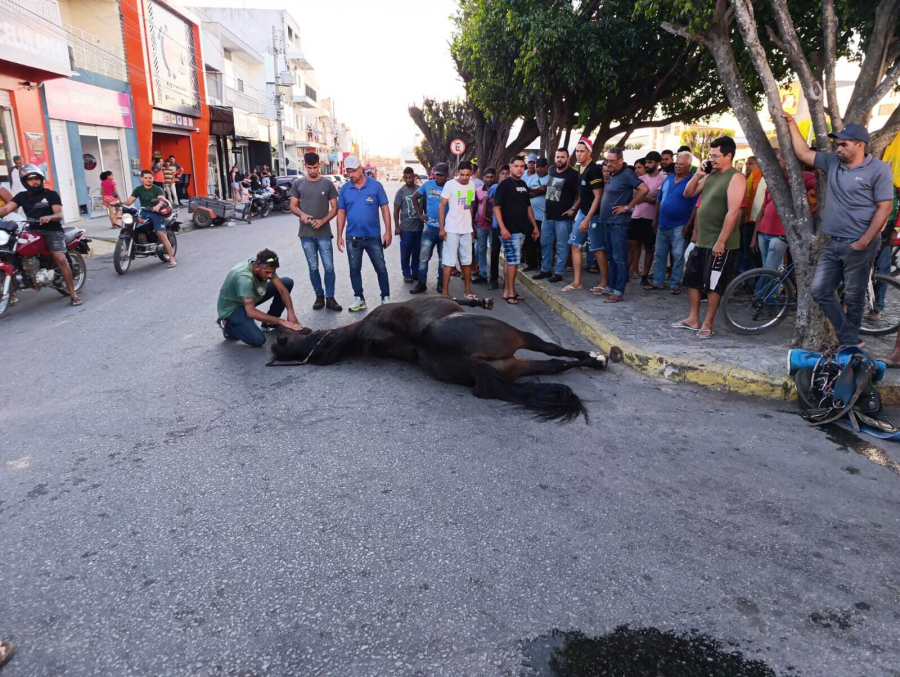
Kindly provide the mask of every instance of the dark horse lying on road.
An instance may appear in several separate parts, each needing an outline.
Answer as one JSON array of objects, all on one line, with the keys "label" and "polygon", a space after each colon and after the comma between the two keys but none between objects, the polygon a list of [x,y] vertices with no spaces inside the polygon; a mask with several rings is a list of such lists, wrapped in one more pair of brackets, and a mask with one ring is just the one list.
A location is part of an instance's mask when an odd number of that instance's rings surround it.
[{"label": "dark horse lying on road", "polygon": [[[475,301],[436,297],[425,297],[379,306],[361,321],[338,329],[300,332],[282,329],[272,349],[273,359],[271,363],[292,361],[296,364],[331,364],[346,356],[361,354],[392,358],[418,364],[438,380],[471,387],[477,397],[503,400],[534,410],[540,419],[569,421],[587,413],[582,401],[567,385],[536,382],[515,383],[516,379],[525,376],[559,373],[577,367],[606,368],[607,358],[603,353],[569,350],[489,316],[463,313],[462,306],[491,308],[493,299]],[[561,359],[537,360],[516,358],[515,353],[521,349],[537,351]]]}]

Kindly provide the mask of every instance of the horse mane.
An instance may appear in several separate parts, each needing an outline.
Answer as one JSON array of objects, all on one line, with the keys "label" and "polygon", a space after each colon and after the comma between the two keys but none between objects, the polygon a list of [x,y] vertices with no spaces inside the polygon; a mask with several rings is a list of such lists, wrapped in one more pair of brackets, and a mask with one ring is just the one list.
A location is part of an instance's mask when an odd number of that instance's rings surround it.
[{"label": "horse mane", "polygon": [[282,335],[274,344],[271,351],[275,361],[306,360],[308,364],[328,365],[337,361],[354,346],[355,340],[354,333],[341,328],[332,330],[318,330],[306,335],[299,341],[291,341],[290,337]]}]

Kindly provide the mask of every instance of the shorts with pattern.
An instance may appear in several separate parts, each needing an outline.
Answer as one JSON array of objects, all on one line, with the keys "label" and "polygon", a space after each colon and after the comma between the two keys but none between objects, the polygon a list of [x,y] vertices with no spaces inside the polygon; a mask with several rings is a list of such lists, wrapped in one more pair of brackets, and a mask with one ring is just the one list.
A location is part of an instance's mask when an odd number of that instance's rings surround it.
[{"label": "shorts with pattern", "polygon": [[723,255],[724,259],[721,263],[718,280],[715,285],[711,287],[711,279],[716,258],[713,254],[711,248],[701,248],[695,246],[687,260],[682,283],[686,287],[708,292],[712,291],[722,296],[735,275],[735,267],[738,250],[726,250]]},{"label": "shorts with pattern", "polygon": [[464,266],[471,265],[472,261],[473,233],[462,233],[446,232],[446,239],[443,245],[441,262],[444,266],[455,267],[458,263]]},{"label": "shorts with pattern", "polygon": [[119,200],[116,196],[108,195],[104,195],[102,201],[104,206],[110,206],[115,204],[119,202]]},{"label": "shorts with pattern", "polygon": [[54,253],[61,252],[63,253],[67,251],[65,235],[62,231],[51,231],[35,229],[31,229],[31,232],[38,234],[44,237],[49,252]]},{"label": "shorts with pattern", "polygon": [[521,250],[525,235],[522,233],[511,233],[510,239],[506,240],[501,238],[501,242],[506,263],[510,265],[519,265],[521,261]]},{"label": "shorts with pattern", "polygon": [[606,229],[600,222],[599,215],[595,215],[591,220],[587,230],[583,233],[578,230],[586,215],[580,210],[576,217],[568,242],[569,246],[581,247],[587,240],[589,243],[589,248],[590,252],[602,251],[605,250],[605,245]]}]

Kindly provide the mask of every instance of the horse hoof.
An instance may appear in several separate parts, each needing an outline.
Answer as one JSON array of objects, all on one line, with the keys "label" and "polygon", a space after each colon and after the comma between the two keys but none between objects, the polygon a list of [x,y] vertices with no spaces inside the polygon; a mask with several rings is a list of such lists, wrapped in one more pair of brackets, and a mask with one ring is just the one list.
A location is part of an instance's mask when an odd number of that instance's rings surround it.
[{"label": "horse hoof", "polygon": [[600,351],[589,352],[590,357],[596,361],[601,364],[601,368],[606,368],[608,361],[608,357]]},{"label": "horse hoof", "polygon": [[492,310],[494,306],[494,298],[492,297],[488,297],[483,300],[483,305],[484,309],[488,310]]}]

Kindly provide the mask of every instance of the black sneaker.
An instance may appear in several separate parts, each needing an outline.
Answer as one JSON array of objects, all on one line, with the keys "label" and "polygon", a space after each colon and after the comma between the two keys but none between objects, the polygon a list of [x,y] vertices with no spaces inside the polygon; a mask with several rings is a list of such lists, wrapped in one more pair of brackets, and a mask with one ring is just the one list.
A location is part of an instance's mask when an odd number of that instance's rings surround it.
[{"label": "black sneaker", "polygon": [[472,283],[475,284],[483,284],[488,282],[487,278],[486,278],[482,276],[477,276],[472,279]]},{"label": "black sneaker", "polygon": [[416,278],[410,277],[412,276],[404,276],[403,280],[404,280],[405,283],[411,283],[416,282]]},{"label": "black sneaker", "polygon": [[493,281],[488,284],[488,290],[496,290],[500,287],[499,286],[497,281]]},{"label": "black sneaker", "polygon": [[648,276],[645,275],[640,277],[640,284],[643,285],[649,285],[649,281]]},{"label": "black sneaker", "polygon": [[563,279],[564,278],[560,275],[554,274],[548,278],[548,282],[552,283],[556,283],[562,281]]},{"label": "black sneaker", "polygon": [[325,302],[326,308],[333,311],[342,311],[342,306],[335,301],[337,300],[333,297],[326,297]]},{"label": "black sneaker", "polygon": [[533,276],[532,275],[532,279],[537,280],[546,279],[552,277],[552,273],[542,271],[537,274]]},{"label": "black sneaker", "polygon": [[410,290],[410,294],[419,294],[427,291],[427,286],[420,281]]},{"label": "black sneaker", "polygon": [[324,295],[317,295],[314,303],[312,307],[313,310],[319,310],[325,308],[325,299]]}]

